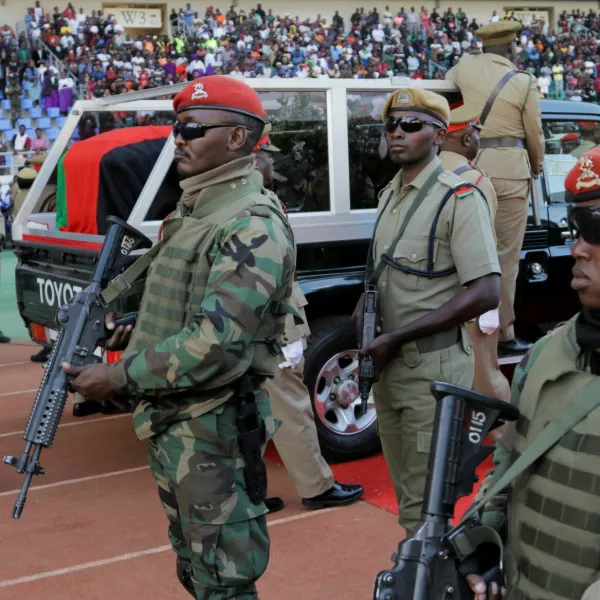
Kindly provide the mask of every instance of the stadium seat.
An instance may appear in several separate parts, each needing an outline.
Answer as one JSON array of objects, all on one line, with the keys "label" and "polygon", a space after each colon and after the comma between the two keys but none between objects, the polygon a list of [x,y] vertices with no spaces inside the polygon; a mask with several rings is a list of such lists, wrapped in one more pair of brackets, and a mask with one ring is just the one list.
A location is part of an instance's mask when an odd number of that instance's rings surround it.
[{"label": "stadium seat", "polygon": [[11,142],[13,137],[17,135],[18,131],[13,129],[11,129],[5,131],[5,139],[10,142]]},{"label": "stadium seat", "polygon": [[52,118],[56,118],[60,116],[60,111],[58,107],[49,107],[47,111],[49,117]]},{"label": "stadium seat", "polygon": [[11,107],[10,102],[8,99],[4,99],[2,102],[2,108],[5,110],[9,111]]},{"label": "stadium seat", "polygon": [[49,129],[52,127],[50,118],[46,117],[42,117],[37,120],[37,127],[43,129]]},{"label": "stadium seat", "polygon": [[30,129],[32,126],[32,120],[29,118],[19,118],[17,122],[19,126],[22,125],[23,125],[28,129]]},{"label": "stadium seat", "polygon": [[32,107],[31,111],[30,109],[30,114],[31,118],[36,119],[40,119],[42,116],[42,111],[41,107],[37,106],[38,107]]},{"label": "stadium seat", "polygon": [[30,137],[32,139],[34,138],[36,134],[34,129],[27,129],[26,131],[26,135]]},{"label": "stadium seat", "polygon": [[30,110],[33,106],[33,102],[31,99],[25,98],[21,100],[21,108],[25,110]]},{"label": "stadium seat", "polygon": [[56,119],[58,127],[63,127],[66,121],[66,117],[62,116],[57,117],[57,119]]},{"label": "stadium seat", "polygon": [[58,137],[59,131],[58,129],[53,127],[47,130],[47,136],[50,141],[54,141]]},{"label": "stadium seat", "polygon": [[3,131],[7,131],[12,129],[12,125],[10,119],[0,119],[0,130]]}]

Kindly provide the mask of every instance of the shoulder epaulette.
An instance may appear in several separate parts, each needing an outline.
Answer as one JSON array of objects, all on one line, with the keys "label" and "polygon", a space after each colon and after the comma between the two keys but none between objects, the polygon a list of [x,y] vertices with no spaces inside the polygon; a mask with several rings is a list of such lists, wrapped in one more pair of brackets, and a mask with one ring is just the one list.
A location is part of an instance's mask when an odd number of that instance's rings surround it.
[{"label": "shoulder epaulette", "polygon": [[456,189],[462,185],[466,185],[466,181],[452,171],[444,170],[438,177],[438,181],[443,184],[450,188]]}]

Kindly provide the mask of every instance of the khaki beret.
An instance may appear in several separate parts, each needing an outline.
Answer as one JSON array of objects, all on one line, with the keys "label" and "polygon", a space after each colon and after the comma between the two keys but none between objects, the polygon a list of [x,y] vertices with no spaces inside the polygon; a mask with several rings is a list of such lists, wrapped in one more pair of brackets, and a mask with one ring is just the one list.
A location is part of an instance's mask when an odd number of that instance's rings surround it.
[{"label": "khaki beret", "polygon": [[270,138],[270,133],[272,129],[271,123],[266,123],[263,129],[262,135],[252,151],[256,152],[259,151],[276,152],[280,152],[280,149],[272,144]]},{"label": "khaki beret", "polygon": [[503,20],[488,24],[478,29],[475,35],[481,40],[484,47],[495,46],[500,46],[512,43],[516,38],[516,34],[522,29],[522,25],[518,22],[514,21],[501,21]]},{"label": "khaki beret", "polygon": [[433,117],[439,121],[441,126],[446,130],[450,119],[450,108],[447,100],[442,96],[430,91],[417,88],[398,89],[389,96],[382,110],[382,119],[386,119],[390,111],[402,111],[421,112]]},{"label": "khaki beret", "polygon": [[17,175],[18,179],[27,180],[34,180],[37,175],[37,171],[31,168],[26,167],[17,172]]},{"label": "khaki beret", "polygon": [[471,126],[481,129],[479,123],[480,111],[473,105],[464,104],[450,111],[450,124],[448,129],[448,133],[461,130]]}]

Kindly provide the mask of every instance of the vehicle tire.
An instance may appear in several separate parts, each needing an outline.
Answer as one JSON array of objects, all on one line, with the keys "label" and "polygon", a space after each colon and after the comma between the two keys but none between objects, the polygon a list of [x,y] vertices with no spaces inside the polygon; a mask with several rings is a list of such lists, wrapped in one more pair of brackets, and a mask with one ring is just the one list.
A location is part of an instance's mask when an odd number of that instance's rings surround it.
[{"label": "vehicle tire", "polygon": [[316,320],[310,324],[312,332],[305,355],[304,380],[310,394],[322,453],[327,462],[343,462],[369,456],[381,450],[377,429],[372,392],[369,400],[367,414],[362,414],[360,397],[358,393],[358,358],[355,331],[348,316],[333,316]]}]

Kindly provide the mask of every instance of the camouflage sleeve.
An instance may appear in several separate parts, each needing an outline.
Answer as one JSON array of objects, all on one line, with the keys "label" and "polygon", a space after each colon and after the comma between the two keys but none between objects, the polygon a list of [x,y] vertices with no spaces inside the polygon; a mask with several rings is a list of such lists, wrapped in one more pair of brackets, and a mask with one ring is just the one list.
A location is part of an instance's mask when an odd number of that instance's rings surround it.
[{"label": "camouflage sleeve", "polygon": [[110,367],[110,381],[116,389],[142,390],[181,389],[195,387],[228,370],[244,356],[277,289],[288,279],[294,263],[294,251],[293,242],[278,220],[250,214],[231,222],[225,226],[210,252],[210,259],[214,257],[200,313],[191,325],[157,345],[132,355]]},{"label": "camouflage sleeve", "polygon": [[[475,500],[476,501],[482,498],[493,484],[504,475],[511,465],[511,456],[516,432],[515,423],[511,422],[504,425],[504,432],[497,439],[495,452],[493,456],[494,466],[486,475],[481,485]],[[492,527],[498,531],[502,529],[505,519],[507,503],[507,494],[503,491],[495,496],[485,506],[481,521],[486,525]],[[527,366],[531,352],[530,350],[517,366],[514,373],[511,388],[511,404],[518,406],[521,392],[525,382],[527,370]]]}]

